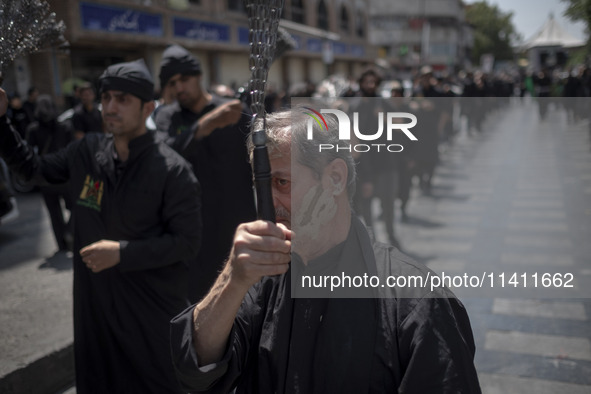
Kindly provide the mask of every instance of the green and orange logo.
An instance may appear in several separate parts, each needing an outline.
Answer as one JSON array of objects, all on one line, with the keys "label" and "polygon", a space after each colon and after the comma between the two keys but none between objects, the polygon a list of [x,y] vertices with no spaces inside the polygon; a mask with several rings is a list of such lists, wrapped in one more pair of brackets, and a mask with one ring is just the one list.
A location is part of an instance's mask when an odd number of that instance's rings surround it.
[{"label": "green and orange logo", "polygon": [[316,121],[322,131],[322,125],[320,121],[321,119],[323,123],[325,130],[329,131],[328,130],[328,128],[327,123],[324,117],[317,111],[313,109],[308,107],[303,107],[306,109],[312,112],[313,113],[305,112],[304,113],[312,118]]},{"label": "green and orange logo", "polygon": [[85,207],[93,209],[99,212],[101,211],[101,204],[104,191],[104,182],[99,180],[95,180],[90,177],[90,175],[87,175],[85,180],[84,185],[80,194],[77,204]]}]

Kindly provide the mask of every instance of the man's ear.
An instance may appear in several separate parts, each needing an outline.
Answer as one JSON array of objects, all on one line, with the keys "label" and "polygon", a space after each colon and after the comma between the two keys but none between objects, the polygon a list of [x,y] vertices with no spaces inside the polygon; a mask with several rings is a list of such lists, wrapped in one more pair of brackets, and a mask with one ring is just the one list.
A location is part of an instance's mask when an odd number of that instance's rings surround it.
[{"label": "man's ear", "polygon": [[330,163],[329,163],[325,169],[325,172],[328,184],[326,187],[333,192],[331,193],[336,196],[341,194],[344,191],[346,191],[347,184],[348,172],[347,166],[344,160],[339,158],[340,159],[335,159]]},{"label": "man's ear", "polygon": [[143,108],[143,116],[146,118],[150,116],[155,109],[155,102],[152,100],[149,101],[144,103]]}]

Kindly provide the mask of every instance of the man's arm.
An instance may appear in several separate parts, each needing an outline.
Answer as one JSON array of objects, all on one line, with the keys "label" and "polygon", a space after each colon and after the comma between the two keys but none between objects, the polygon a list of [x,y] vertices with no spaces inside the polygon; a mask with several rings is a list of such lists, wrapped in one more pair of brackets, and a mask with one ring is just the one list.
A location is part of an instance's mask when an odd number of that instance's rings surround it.
[{"label": "man's arm", "polygon": [[164,142],[180,154],[186,159],[194,153],[196,142],[210,135],[213,131],[233,125],[240,121],[243,111],[242,103],[238,100],[233,100],[224,103],[211,111],[205,114],[180,134],[177,134],[178,130],[174,129],[177,126],[173,118],[177,116],[174,111],[179,109],[178,104],[172,104],[158,110],[153,118],[155,124],[158,131],[163,133],[168,136],[162,139]]},{"label": "man's arm", "polygon": [[19,133],[14,129],[6,116],[8,102],[6,94],[4,90],[0,88],[0,155],[15,174],[27,181],[32,180],[37,183],[41,184],[46,183],[62,183],[67,181],[69,177],[68,159],[69,151],[77,148],[72,146],[41,158],[35,152],[21,137]]},{"label": "man's arm", "polygon": [[163,230],[162,234],[141,239],[121,240],[101,240],[86,246],[79,251],[82,259],[93,272],[99,272],[105,269],[115,266],[123,272],[151,269],[165,266],[190,259],[196,256],[200,246],[202,229],[199,185],[189,166],[177,166],[166,174],[167,178],[162,205],[159,212],[145,212],[144,215],[158,215]]},{"label": "man's arm", "polygon": [[291,238],[291,232],[282,225],[277,225],[263,221],[258,221],[243,224],[238,227],[234,238],[233,245],[228,262],[209,293],[201,302],[197,304],[193,312],[194,331],[193,336],[193,343],[199,362],[199,367],[221,360],[228,343],[229,335],[233,326],[235,318],[244,297],[252,285],[256,283],[264,276],[270,276],[283,274],[288,270],[290,258]]},{"label": "man's arm", "polygon": [[242,115],[242,102],[239,100],[231,100],[219,106],[201,117],[193,127],[194,139],[199,140],[210,135],[214,130],[226,127],[237,123],[240,119]]}]

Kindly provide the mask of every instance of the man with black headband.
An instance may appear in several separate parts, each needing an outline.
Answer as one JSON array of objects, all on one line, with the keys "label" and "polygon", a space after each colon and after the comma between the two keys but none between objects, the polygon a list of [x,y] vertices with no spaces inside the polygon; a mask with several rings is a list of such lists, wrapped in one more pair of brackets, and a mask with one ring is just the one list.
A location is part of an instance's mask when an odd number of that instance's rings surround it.
[{"label": "man with black headband", "polygon": [[179,391],[174,375],[167,338],[170,318],[187,306],[187,261],[196,255],[199,247],[201,228],[199,185],[187,162],[168,146],[155,140],[154,133],[146,131],[145,121],[153,109],[153,80],[143,60],[109,66],[99,79],[103,121],[107,133],[91,133],[58,152],[39,157],[18,136],[6,119],[6,95],[0,88],[0,153],[15,172],[27,179],[34,178],[40,182],[67,183],[73,203],[74,237],[74,320],[76,387],[78,393],[170,393]]},{"label": "man with black headband", "polygon": [[203,224],[205,229],[202,247],[197,258],[197,264],[191,265],[189,296],[192,301],[198,301],[209,290],[229,253],[234,231],[239,224],[256,218],[254,199],[251,180],[252,176],[245,143],[250,119],[247,108],[239,101],[219,97],[206,91],[201,85],[201,64],[194,56],[181,46],[173,45],[164,50],[160,72],[160,82],[162,89],[168,87],[177,101],[156,111],[154,120],[158,129],[168,133],[170,138],[174,140],[172,146],[190,162],[203,190]]}]

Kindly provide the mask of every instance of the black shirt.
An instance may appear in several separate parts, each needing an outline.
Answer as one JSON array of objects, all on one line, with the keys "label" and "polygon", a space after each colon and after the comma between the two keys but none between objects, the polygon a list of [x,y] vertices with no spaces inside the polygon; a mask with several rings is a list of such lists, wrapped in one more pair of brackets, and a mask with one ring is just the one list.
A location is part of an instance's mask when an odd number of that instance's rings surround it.
[{"label": "black shirt", "polygon": [[[170,319],[189,305],[187,297],[187,261],[197,254],[201,234],[199,186],[188,164],[168,146],[156,142],[153,133],[148,132],[129,142],[129,157],[117,177],[113,135],[92,133],[56,152],[39,157],[10,130],[4,118],[0,118],[0,153],[13,170],[26,179],[36,178],[52,184],[67,182],[70,197],[73,202],[72,215],[74,222],[74,340],[77,393],[170,393],[179,391],[174,373],[167,339]],[[78,251],[83,247],[103,239],[120,241],[120,263],[95,274],[86,267]]]},{"label": "black shirt", "polygon": [[[398,288],[387,298],[355,298],[295,299],[291,297],[292,277],[297,269],[293,261],[291,269],[284,275],[264,278],[248,292],[236,317],[225,356],[219,362],[199,367],[192,340],[192,307],[173,319],[171,329],[172,352],[177,374],[185,392],[226,393],[237,387],[236,393],[381,393],[388,392],[411,393],[481,393],[473,361],[475,347],[468,316],[461,302],[446,289]],[[353,217],[352,228],[346,242],[346,256],[361,255],[367,272],[384,278],[388,275],[426,275],[429,269],[410,260],[394,248],[371,241],[362,223]],[[356,257],[349,260],[360,262]]]},{"label": "black shirt", "polygon": [[240,223],[248,222],[256,219],[251,167],[249,161],[246,145],[250,119],[248,110],[244,108],[242,117],[237,124],[214,130],[210,135],[199,140],[193,138],[199,119],[228,100],[214,95],[211,100],[200,113],[195,113],[175,103],[158,109],[154,119],[158,130],[168,132],[169,138],[166,142],[190,162],[202,188],[202,210],[204,230],[202,247],[190,274],[191,280],[190,297],[193,302],[202,298],[213,284],[229,253],[235,230]]},{"label": "black shirt", "polygon": [[72,122],[73,126],[75,132],[82,132],[85,134],[93,132],[99,133],[103,131],[102,124],[102,118],[101,113],[95,105],[91,111],[87,111],[87,110],[81,102],[74,109],[74,113],[72,118]]}]

